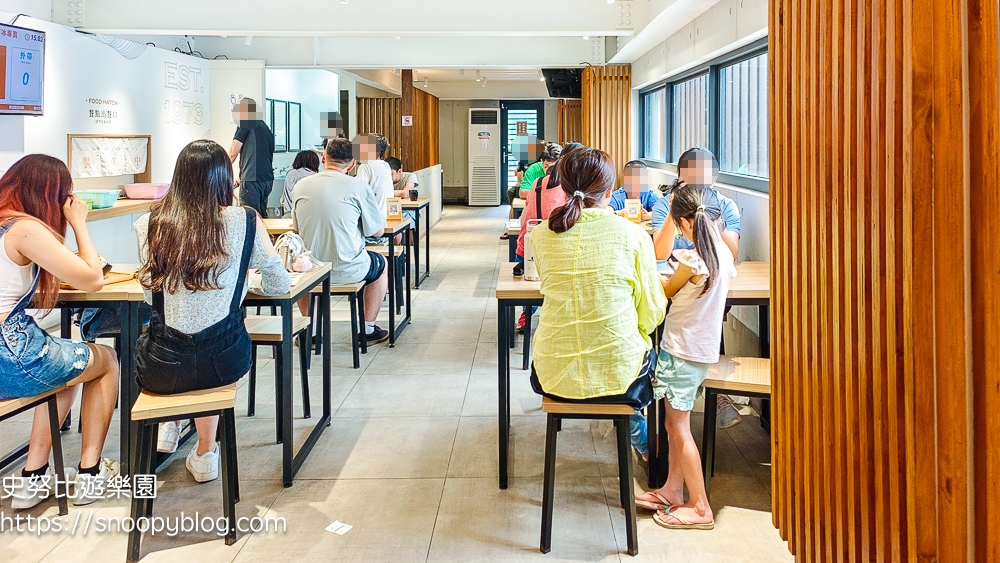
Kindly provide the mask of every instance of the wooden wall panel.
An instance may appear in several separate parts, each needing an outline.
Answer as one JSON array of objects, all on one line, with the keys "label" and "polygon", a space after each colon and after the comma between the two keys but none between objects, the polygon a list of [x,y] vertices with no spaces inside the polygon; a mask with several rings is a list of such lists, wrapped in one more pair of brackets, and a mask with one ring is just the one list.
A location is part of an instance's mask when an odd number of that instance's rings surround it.
[{"label": "wooden wall panel", "polygon": [[558,123],[559,137],[559,143],[582,142],[582,127],[581,100],[565,99],[558,100],[558,111],[559,119]]},{"label": "wooden wall panel", "polygon": [[771,168],[770,173],[774,394],[772,435],[774,522],[800,561],[1000,562],[1000,557],[1000,361],[1000,169],[1000,78],[998,74],[998,3],[979,0],[772,0],[769,25]]},{"label": "wooden wall panel", "polygon": [[620,170],[631,157],[631,103],[632,99],[631,82],[631,65],[586,66],[582,74],[581,123],[582,127],[581,142],[586,145],[603,150],[611,156]]},{"label": "wooden wall panel", "polygon": [[402,159],[403,155],[402,149],[403,143],[401,132],[401,98],[373,98],[357,97],[358,129],[359,134],[372,133],[377,133],[386,137],[390,144],[389,155]]},{"label": "wooden wall panel", "polygon": [[[394,156],[401,159],[405,170],[420,170],[440,163],[440,123],[438,98],[412,87],[412,114],[404,114],[402,98],[358,98],[358,133],[379,133],[386,137],[390,144],[389,156]],[[413,127],[402,127],[402,115],[413,115]]]}]

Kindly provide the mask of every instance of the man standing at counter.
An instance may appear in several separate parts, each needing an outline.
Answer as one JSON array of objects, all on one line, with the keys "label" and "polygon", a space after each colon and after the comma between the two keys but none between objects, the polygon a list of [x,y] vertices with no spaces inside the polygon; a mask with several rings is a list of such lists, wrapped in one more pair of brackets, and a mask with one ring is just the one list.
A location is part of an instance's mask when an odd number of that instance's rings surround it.
[{"label": "man standing at counter", "polygon": [[239,124],[229,151],[230,160],[235,162],[238,155],[240,159],[239,179],[240,199],[244,205],[254,208],[262,217],[267,218],[267,201],[274,181],[273,164],[273,157],[275,146],[273,133],[264,121],[255,99],[243,98],[233,109],[233,119]]}]

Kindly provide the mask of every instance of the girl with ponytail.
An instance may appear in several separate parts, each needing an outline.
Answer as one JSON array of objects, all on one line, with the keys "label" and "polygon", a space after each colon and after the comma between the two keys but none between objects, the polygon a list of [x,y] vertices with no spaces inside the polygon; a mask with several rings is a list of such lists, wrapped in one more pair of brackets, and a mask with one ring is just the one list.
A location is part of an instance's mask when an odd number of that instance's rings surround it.
[{"label": "girl with ponytail", "polygon": [[[540,278],[544,300],[535,337],[531,382],[535,392],[561,400],[625,404],[640,410],[655,398],[652,377],[656,356],[650,336],[665,316],[666,299],[656,264],[651,238],[644,229],[607,209],[610,196],[616,185],[616,170],[609,156],[600,150],[583,147],[564,155],[557,166],[558,184],[567,202],[553,211],[548,220],[532,230],[529,242]],[[644,454],[647,441],[633,432],[633,445]]]},{"label": "girl with ponytail", "polygon": [[[673,190],[670,211],[671,221],[694,246],[690,249],[675,249],[672,254],[677,261],[676,273],[663,280],[664,293],[672,300],[666,319],[655,372],[656,387],[664,387],[667,400],[665,424],[670,446],[668,480],[660,489],[636,496],[637,505],[658,510],[653,521],[667,529],[713,529],[714,516],[706,494],[699,453],[690,429],[690,414],[710,364],[718,363],[725,303],[731,280],[736,274],[732,251],[722,239],[712,191],[696,185],[684,185]],[[690,496],[688,502],[683,501],[685,484]]]}]

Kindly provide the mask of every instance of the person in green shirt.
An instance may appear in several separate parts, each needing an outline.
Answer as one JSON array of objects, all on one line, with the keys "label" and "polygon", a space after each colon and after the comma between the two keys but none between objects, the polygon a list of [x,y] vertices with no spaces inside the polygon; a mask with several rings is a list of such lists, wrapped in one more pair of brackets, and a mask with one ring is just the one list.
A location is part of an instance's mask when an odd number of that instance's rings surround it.
[{"label": "person in green shirt", "polygon": [[540,160],[529,166],[525,172],[519,187],[519,198],[526,199],[528,192],[534,184],[536,180],[545,176],[550,168],[558,161],[562,151],[562,146],[556,143],[550,142],[542,142],[543,146],[540,157]]},{"label": "person in green shirt", "polygon": [[[548,220],[533,228],[528,238],[540,278],[544,301],[533,342],[532,387],[538,393],[561,400],[627,404],[639,410],[666,392],[654,383],[655,349],[649,336],[664,319],[667,303],[650,236],[639,226],[607,210],[611,193],[616,187],[617,171],[610,157],[602,151],[584,147],[572,152],[560,161],[561,188],[567,193],[567,203],[553,211]],[[646,448],[645,437],[633,433],[633,445],[643,454]],[[642,415],[637,414],[632,426],[636,427]]]}]

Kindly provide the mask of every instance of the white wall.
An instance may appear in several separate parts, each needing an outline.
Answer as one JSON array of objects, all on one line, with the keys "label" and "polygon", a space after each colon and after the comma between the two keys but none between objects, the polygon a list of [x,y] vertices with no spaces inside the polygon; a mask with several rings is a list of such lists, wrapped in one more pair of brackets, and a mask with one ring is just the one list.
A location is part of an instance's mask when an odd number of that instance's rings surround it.
[{"label": "white wall", "polygon": [[[0,12],[3,23],[10,22],[17,14],[24,14],[36,19],[48,21],[52,20],[52,4],[51,0],[3,0],[0,4]],[[21,25],[18,21],[14,25]]]},{"label": "white wall", "polygon": [[260,60],[209,60],[211,74],[210,83],[211,103],[213,107],[210,138],[228,149],[237,128],[231,117],[232,100],[240,96],[252,98],[259,103],[264,103],[264,62]]},{"label": "white wall", "polygon": [[[266,69],[265,74],[265,92],[267,98],[301,103],[301,142],[303,149],[321,145],[322,139],[320,125],[320,113],[339,111],[340,91],[339,76],[331,71],[317,69]],[[293,159],[295,153],[291,153]]]}]

